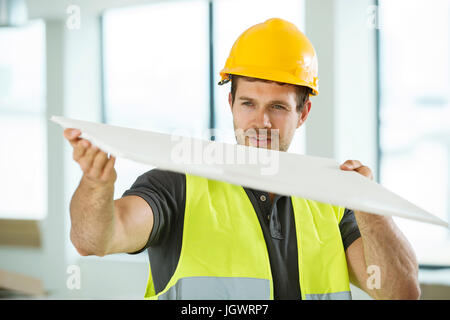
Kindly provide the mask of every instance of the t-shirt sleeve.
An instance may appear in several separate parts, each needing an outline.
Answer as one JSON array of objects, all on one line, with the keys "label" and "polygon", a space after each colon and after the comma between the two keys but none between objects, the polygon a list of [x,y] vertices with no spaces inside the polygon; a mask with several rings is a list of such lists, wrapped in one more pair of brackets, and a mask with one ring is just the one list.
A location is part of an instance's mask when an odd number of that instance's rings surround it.
[{"label": "t-shirt sleeve", "polygon": [[185,199],[185,188],[186,182],[185,175],[183,174],[157,169],[153,169],[138,177],[132,186],[122,194],[122,198],[126,196],[133,195],[138,196],[144,199],[152,209],[154,217],[154,224],[148,240],[145,246],[140,250],[129,254],[136,254],[141,252],[152,246],[159,245],[167,239],[173,226],[181,214],[184,213]]},{"label": "t-shirt sleeve", "polygon": [[340,222],[339,226],[344,247],[345,252],[349,246],[357,239],[361,236],[353,210],[345,209],[344,214]]}]

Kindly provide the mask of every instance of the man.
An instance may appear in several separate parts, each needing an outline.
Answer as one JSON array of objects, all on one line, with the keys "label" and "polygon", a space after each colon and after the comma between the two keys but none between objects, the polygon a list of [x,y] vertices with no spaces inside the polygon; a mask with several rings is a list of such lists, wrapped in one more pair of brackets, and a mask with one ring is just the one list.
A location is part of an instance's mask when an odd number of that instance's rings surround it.
[{"label": "man", "polygon": [[[71,202],[71,240],[81,255],[104,255],[122,252],[137,253],[147,249],[151,266],[146,294],[148,299],[351,299],[349,281],[377,299],[417,299],[420,295],[417,260],[408,242],[390,217],[348,210],[344,208],[295,197],[282,196],[198,177],[154,169],[141,175],[121,199],[113,200],[116,173],[114,167],[115,159],[79,137],[80,131],[68,129],[63,132],[74,148],[73,157],[80,165],[84,174]],[[231,81],[230,104],[238,142],[253,147],[261,147],[287,151],[295,132],[306,120],[312,104],[308,96],[318,94],[317,61],[315,51],[308,39],[292,24],[281,19],[271,19],[247,29],[235,42],[221,75],[221,84]],[[372,180],[371,170],[358,161],[348,160],[341,165],[341,170],[353,170]]]}]

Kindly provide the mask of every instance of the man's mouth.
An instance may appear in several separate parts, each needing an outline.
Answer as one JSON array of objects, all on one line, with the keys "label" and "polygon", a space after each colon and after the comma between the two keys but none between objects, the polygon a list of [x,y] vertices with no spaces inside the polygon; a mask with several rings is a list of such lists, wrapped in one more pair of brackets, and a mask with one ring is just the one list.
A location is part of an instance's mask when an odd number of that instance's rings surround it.
[{"label": "man's mouth", "polygon": [[252,136],[254,137],[249,137],[249,139],[252,145],[261,146],[266,146],[270,144],[271,140],[272,139],[266,136]]}]

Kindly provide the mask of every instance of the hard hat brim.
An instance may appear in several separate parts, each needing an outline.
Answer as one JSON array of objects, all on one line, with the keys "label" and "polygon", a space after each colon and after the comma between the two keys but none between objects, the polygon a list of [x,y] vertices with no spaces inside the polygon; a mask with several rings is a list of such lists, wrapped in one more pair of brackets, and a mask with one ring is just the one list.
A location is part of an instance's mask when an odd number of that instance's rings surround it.
[{"label": "hard hat brim", "polygon": [[280,70],[272,70],[265,68],[265,69],[250,67],[236,67],[232,68],[225,68],[220,71],[221,80],[219,83],[219,85],[226,83],[230,75],[237,75],[254,78],[296,85],[305,86],[311,89],[312,91],[311,95],[318,95],[318,79],[311,77],[310,81],[301,80],[297,77],[293,76],[291,73]]}]

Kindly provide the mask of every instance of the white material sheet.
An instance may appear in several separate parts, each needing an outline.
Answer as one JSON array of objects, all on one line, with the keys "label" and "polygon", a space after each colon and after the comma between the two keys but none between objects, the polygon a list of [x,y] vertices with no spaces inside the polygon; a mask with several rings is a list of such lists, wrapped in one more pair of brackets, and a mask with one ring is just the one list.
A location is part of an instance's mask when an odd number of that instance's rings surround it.
[{"label": "white material sheet", "polygon": [[308,156],[232,144],[223,143],[133,129],[54,116],[50,119],[65,128],[76,128],[82,131],[81,137],[87,139],[104,151],[113,155],[171,171],[196,175],[283,195],[290,195],[346,207],[350,209],[388,216],[395,216],[448,227],[448,223],[420,208],[367,178],[353,171],[344,171],[339,168],[339,163],[332,159]]}]

